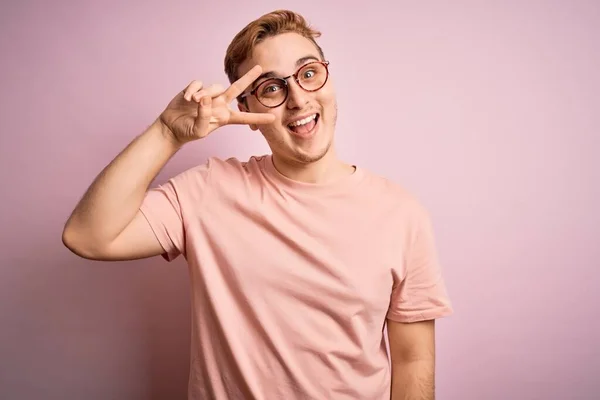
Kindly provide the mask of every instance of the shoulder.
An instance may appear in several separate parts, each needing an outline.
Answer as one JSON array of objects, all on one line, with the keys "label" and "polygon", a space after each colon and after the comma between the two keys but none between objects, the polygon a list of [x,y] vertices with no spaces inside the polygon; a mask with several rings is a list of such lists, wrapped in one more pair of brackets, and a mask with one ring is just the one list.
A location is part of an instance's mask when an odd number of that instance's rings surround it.
[{"label": "shoulder", "polygon": [[414,191],[402,183],[382,175],[363,168],[364,182],[367,186],[368,190],[371,195],[376,196],[381,200],[386,199],[386,201],[393,202],[396,206],[418,210],[416,209],[424,210],[424,206],[422,201]]},{"label": "shoulder", "polygon": [[248,160],[244,160],[234,157],[225,158],[215,157],[210,157],[203,163],[192,167],[174,176],[169,180],[180,184],[188,183],[191,184],[201,182],[207,182],[216,180],[242,178],[245,176],[255,173],[261,169],[264,156],[251,156]]},{"label": "shoulder", "polygon": [[424,202],[416,192],[402,183],[385,176],[363,169],[363,191],[366,196],[370,197],[371,203],[375,205],[381,211],[388,213],[391,220],[401,221],[403,225],[411,226],[420,225],[429,221],[430,215],[429,211]]},{"label": "shoulder", "polygon": [[253,174],[263,169],[263,162],[266,156],[260,155],[261,156],[254,155],[245,160],[235,157],[224,158],[212,157],[207,161],[208,167],[212,174],[216,174],[234,177],[236,176],[241,177]]},{"label": "shoulder", "polygon": [[191,197],[194,201],[206,197],[207,193],[222,198],[239,195],[241,190],[245,192],[261,184],[262,180],[263,156],[253,156],[246,160],[235,157],[224,158],[216,157],[210,157],[203,163],[187,169],[172,177],[163,187],[174,191],[182,197]]}]

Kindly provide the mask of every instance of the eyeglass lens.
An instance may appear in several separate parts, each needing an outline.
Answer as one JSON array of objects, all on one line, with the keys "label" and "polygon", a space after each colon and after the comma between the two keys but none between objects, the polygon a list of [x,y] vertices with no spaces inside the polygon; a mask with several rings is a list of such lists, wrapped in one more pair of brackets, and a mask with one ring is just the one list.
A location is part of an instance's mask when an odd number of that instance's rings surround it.
[{"label": "eyeglass lens", "polygon": [[[274,107],[283,103],[287,97],[288,87],[285,81],[279,78],[272,78],[263,82],[257,87],[256,94],[259,101],[266,107]],[[328,72],[326,66],[321,63],[316,62],[307,64],[298,70],[297,75],[298,80],[297,82],[304,90],[313,91],[320,89],[326,83]]]}]

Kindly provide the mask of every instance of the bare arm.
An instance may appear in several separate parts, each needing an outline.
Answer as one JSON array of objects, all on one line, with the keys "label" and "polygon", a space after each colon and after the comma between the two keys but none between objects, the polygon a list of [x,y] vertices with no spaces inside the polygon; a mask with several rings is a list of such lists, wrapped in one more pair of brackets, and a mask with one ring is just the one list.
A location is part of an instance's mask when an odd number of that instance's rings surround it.
[{"label": "bare arm", "polygon": [[391,400],[435,400],[435,345],[434,320],[410,323],[401,323],[388,320],[388,335],[390,344],[392,371],[392,381]]},{"label": "bare arm", "polygon": [[148,257],[161,254],[163,250],[147,222],[139,210],[149,185],[171,157],[178,151],[181,145],[171,137],[158,120],[135,139],[98,175],[74,210],[66,224],[63,233],[63,243],[76,254],[85,258],[107,260],[118,260]]},{"label": "bare arm", "polygon": [[274,114],[241,112],[230,109],[229,104],[262,73],[260,66],[255,66],[226,90],[218,85],[205,86],[199,81],[192,81],[185,90],[177,94],[153,125],[129,144],[97,177],[74,210],[64,228],[62,238],[64,244],[76,254],[85,258],[100,260],[123,260],[155,256],[164,252],[149,224],[139,210],[151,182],[168,161],[184,143],[205,137],[219,127],[230,124],[271,124],[275,119]]}]

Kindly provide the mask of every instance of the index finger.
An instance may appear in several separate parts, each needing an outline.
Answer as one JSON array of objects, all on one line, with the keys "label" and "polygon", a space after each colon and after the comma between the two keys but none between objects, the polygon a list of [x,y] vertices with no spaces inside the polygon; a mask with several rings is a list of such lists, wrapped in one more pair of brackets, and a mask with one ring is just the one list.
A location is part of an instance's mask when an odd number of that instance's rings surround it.
[{"label": "index finger", "polygon": [[240,125],[242,124],[247,125],[255,124],[256,125],[267,125],[273,123],[276,119],[274,115],[269,113],[262,113],[240,112],[233,112],[228,122],[229,124]]},{"label": "index finger", "polygon": [[256,65],[240,78],[233,83],[224,93],[228,101],[231,101],[237,97],[260,76],[262,72],[262,68],[260,65]]}]

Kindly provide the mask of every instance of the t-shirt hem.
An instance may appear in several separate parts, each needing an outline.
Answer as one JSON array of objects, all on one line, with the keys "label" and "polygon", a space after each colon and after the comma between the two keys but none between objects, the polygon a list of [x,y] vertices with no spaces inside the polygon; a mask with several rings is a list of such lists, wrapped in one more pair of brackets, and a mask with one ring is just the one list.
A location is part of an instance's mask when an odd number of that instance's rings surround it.
[{"label": "t-shirt hem", "polygon": [[167,232],[164,226],[160,224],[158,219],[147,205],[142,205],[139,210],[145,218],[149,224],[153,232],[159,243],[163,249],[163,254],[160,256],[169,262],[176,258],[177,252],[173,250],[173,251],[166,250],[173,246],[172,245]]},{"label": "t-shirt hem", "polygon": [[403,314],[388,313],[387,319],[397,322],[404,323],[409,323],[437,319],[449,316],[453,314],[453,309],[449,306],[445,306],[438,308],[434,309],[425,311],[419,313]]}]

